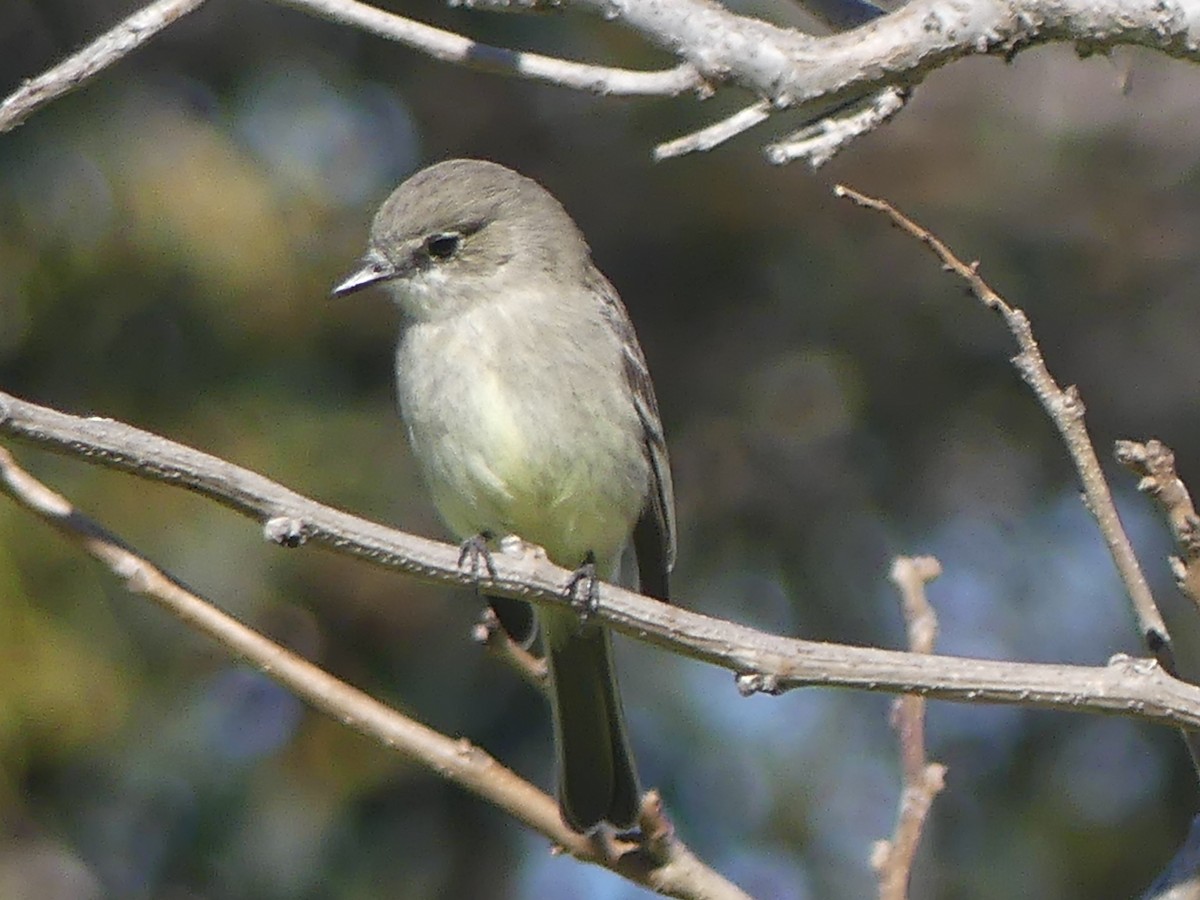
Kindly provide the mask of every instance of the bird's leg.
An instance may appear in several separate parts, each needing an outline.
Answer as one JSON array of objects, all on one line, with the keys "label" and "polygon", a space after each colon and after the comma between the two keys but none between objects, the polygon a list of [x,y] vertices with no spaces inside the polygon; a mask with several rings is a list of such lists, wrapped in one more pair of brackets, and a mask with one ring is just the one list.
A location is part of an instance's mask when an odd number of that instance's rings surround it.
[{"label": "bird's leg", "polygon": [[[485,530],[461,542],[458,568],[468,568],[473,581],[476,598],[485,600],[506,633],[521,649],[528,649],[536,636],[536,623],[531,606],[526,602],[501,596],[482,595],[480,584],[480,565],[482,561],[491,580],[498,578],[489,544],[495,537],[491,531]],[[492,626],[488,624],[486,618],[480,622],[485,631]],[[505,538],[501,545],[503,550],[509,538]]]},{"label": "bird's leg", "polygon": [[463,541],[460,547],[460,555],[458,561],[458,565],[460,569],[464,568],[464,564],[469,560],[469,570],[474,583],[476,594],[479,594],[480,560],[482,560],[490,577],[495,580],[497,574],[488,543],[493,537],[492,533],[485,530]]},{"label": "bird's leg", "polygon": [[597,610],[599,602],[599,580],[596,573],[595,558],[593,551],[588,551],[582,563],[574,572],[566,588],[566,594],[572,605],[583,620]]}]

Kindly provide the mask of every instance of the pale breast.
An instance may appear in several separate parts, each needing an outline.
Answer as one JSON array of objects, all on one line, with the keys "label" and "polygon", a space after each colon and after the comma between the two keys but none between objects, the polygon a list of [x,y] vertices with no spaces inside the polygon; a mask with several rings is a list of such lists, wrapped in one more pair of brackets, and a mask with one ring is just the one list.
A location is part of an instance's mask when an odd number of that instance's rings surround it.
[{"label": "pale breast", "polygon": [[512,533],[545,548],[552,559],[569,568],[577,565],[590,550],[603,562],[615,560],[642,508],[648,490],[649,473],[640,421],[625,384],[618,344],[599,320],[539,322],[536,329],[497,319],[495,306],[484,315],[466,314],[444,322],[412,324],[402,336],[397,358],[401,410],[417,457],[441,516],[460,539],[487,530],[499,535]]}]

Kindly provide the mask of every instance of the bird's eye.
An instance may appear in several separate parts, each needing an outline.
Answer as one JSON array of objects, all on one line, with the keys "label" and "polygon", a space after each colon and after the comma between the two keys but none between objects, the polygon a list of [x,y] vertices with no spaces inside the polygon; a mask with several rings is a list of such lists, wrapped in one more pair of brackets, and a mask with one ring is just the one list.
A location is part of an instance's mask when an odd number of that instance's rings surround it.
[{"label": "bird's eye", "polygon": [[425,243],[426,249],[430,256],[436,259],[445,260],[454,256],[460,248],[462,237],[458,232],[444,232],[430,236]]}]

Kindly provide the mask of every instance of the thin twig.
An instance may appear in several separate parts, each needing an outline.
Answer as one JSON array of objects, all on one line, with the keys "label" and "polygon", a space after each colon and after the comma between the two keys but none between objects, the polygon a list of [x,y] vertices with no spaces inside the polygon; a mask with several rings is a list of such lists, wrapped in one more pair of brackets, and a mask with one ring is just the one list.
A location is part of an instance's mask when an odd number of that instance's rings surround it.
[{"label": "thin twig", "polygon": [[[734,671],[738,688],[744,692],[780,692],[805,686],[836,686],[890,693],[914,693],[953,701],[1006,704],[1117,715],[1174,726],[1200,727],[1200,688],[1172,677],[1153,661],[1116,656],[1104,667],[1036,664],[925,655],[780,637],[694,613],[606,584],[601,586],[594,616],[617,631],[647,643]],[[263,524],[268,537],[288,547],[310,541],[388,568],[439,583],[475,587],[476,579],[458,566],[460,548],[391,529],[320,504],[245,468],[113,420],[73,417],[0,393],[0,432],[64,454],[198,492]],[[572,575],[537,554],[510,555],[502,551],[493,557],[497,575],[478,578],[480,591],[541,604],[566,604],[562,589]]]},{"label": "thin twig", "polygon": [[145,43],[178,19],[201,6],[205,0],[156,0],[130,16],[91,43],[56,66],[25,82],[0,103],[0,134],[19,126],[34,111],[86,83],[98,73]]},{"label": "thin twig", "polygon": [[[451,739],[384,705],[237,621],[163,572],[113,534],[75,509],[72,504],[21,469],[8,451],[0,447],[0,488],[24,507],[31,510],[110,569],[132,592],[141,594],[251,664],[320,711],[369,738],[420,763],[433,772],[496,805],[581,860],[601,865],[637,882],[674,897],[748,900],[745,894],[694,857],[678,840],[632,843],[620,840],[597,841],[571,830],[563,822],[554,799],[522,779],[465,739]],[[656,864],[647,866],[645,859],[652,854]]]},{"label": "thin twig", "polygon": [[1153,497],[1165,514],[1180,556],[1170,558],[1171,568],[1179,589],[1200,611],[1200,521],[1187,488],[1176,472],[1174,455],[1169,447],[1156,439],[1143,443],[1123,440],[1116,442],[1115,453],[1117,460],[1141,477],[1138,486],[1139,490]]},{"label": "thin twig", "polygon": [[800,129],[784,139],[768,145],[764,151],[769,162],[780,165],[799,159],[805,159],[813,169],[818,168],[828,162],[850,142],[882,125],[898,113],[908,101],[910,91],[889,87],[874,95],[865,105],[861,103],[853,104],[853,111],[829,115]]},{"label": "thin twig", "polygon": [[660,144],[654,149],[653,156],[656,162],[694,152],[710,150],[716,146],[754,127],[769,117],[772,107],[768,101],[759,101],[740,110],[728,117],[691,133]]},{"label": "thin twig", "polygon": [[[835,195],[848,198],[858,205],[883,213],[897,226],[926,245],[941,261],[945,267],[965,281],[974,295],[988,308],[1000,313],[1020,348],[1012,363],[1032,390],[1062,436],[1084,488],[1086,504],[1096,520],[1129,596],[1146,642],[1165,667],[1173,671],[1167,630],[1128,538],[1124,531],[1084,422],[1084,405],[1075,386],[1061,388],[1049,373],[1024,312],[1011,306],[986,283],[978,273],[978,263],[967,264],[958,259],[941,240],[906,217],[889,204],[840,185],[835,188]],[[1166,648],[1166,656],[1159,656],[1159,647]]]},{"label": "thin twig", "polygon": [[518,76],[605,95],[637,95],[674,96],[689,90],[708,91],[695,66],[684,63],[667,70],[639,71],[576,62],[482,44],[462,35],[441,29],[352,0],[273,0],[279,4],[310,12],[335,22],[360,28],[381,37],[393,40],[440,60],[494,73]]},{"label": "thin twig", "polygon": [[[927,762],[924,732],[925,699],[917,696],[902,696],[895,701],[892,710],[892,723],[898,735],[902,759],[903,785],[892,839],[878,841],[873,848],[871,862],[878,875],[880,900],[906,900],[913,862],[927,816],[934,799],[944,786],[945,765]],[[936,616],[926,597],[925,585],[941,574],[941,566],[934,557],[899,557],[894,561],[889,577],[899,590],[911,652],[932,655],[938,628]]]},{"label": "thin twig", "polygon": [[[1022,310],[1011,306],[981,278],[978,263],[965,264],[938,238],[906,217],[889,204],[840,185],[835,188],[835,195],[850,199],[858,205],[883,213],[898,227],[926,245],[948,270],[962,278],[979,301],[1001,315],[1017,343],[1020,351],[1011,361],[1033,392],[1061,435],[1083,486],[1085,505],[1094,517],[1130,599],[1144,643],[1165,671],[1174,675],[1176,667],[1170,636],[1120,519],[1084,421],[1084,404],[1075,386],[1060,387],[1049,372],[1035,339],[1028,319]],[[1185,729],[1182,735],[1195,767],[1200,773],[1200,736]]]},{"label": "thin twig", "polygon": [[548,690],[548,667],[545,659],[535,655],[512,639],[500,623],[494,611],[486,607],[472,633],[473,639],[497,659],[512,668],[528,683],[540,691]]}]

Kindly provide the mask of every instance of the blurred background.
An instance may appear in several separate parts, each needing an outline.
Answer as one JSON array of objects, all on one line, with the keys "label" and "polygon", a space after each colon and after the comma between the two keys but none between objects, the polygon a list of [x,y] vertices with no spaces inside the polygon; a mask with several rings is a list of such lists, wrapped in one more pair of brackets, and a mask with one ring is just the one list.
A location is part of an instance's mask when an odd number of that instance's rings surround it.
[{"label": "blurred background", "polygon": [[[818,172],[765,165],[759,146],[788,128],[786,115],[711,153],[653,165],[651,147],[735,110],[747,97],[611,100],[439,64],[402,47],[273,4],[213,2],[101,77],[0,138],[0,389],[72,412],[115,417],[216,453],[338,507],[422,534],[444,537],[405,449],[390,382],[397,315],[378,292],[331,303],[327,291],[363,251],[370,215],[395,184],[421,165],[457,154],[497,159],[540,180],[566,204],[630,308],[655,377],[673,460],[682,540],[675,587],[680,604],[782,634],[892,648],[906,641],[887,570],[894,553],[936,553],[947,571],[932,588],[944,653],[1101,665],[1115,652],[1142,653],[1125,600],[1057,436],[1009,365],[1010,336],[914,242],[830,193],[838,180],[888,198],[943,237],[1032,319],[1054,374],[1080,387],[1102,457],[1116,437],[1161,437],[1177,450],[1182,474],[1200,486],[1195,337],[1200,329],[1200,78],[1193,67],[1144,52],[1081,60],[1067,47],[957,63],[929,77],[905,113]],[[645,892],[562,856],[498,811],[316,714],[134,595],[29,515],[0,502],[0,898],[81,898],[634,898]],[[783,900],[871,897],[870,843],[891,833],[900,780],[886,697],[826,689],[741,699],[729,673],[618,639],[623,690],[645,783],[660,787],[684,841],[756,897]],[[468,640],[478,606],[468,592],[431,587],[314,549],[287,551],[263,542],[254,523],[184,493],[17,445],[20,461],[203,595],[343,677],[445,733],[468,737],[540,785],[551,786],[550,724],[541,699]],[[1175,733],[1123,720],[934,702],[928,716],[930,754],[950,767],[924,839],[912,895],[926,899],[1134,897],[1176,849],[1197,806],[1197,785]],[[502,16],[418,1],[403,12],[499,45],[642,68],[671,62],[619,26],[580,15]],[[113,24],[134,7],[109,0],[10,0],[0,5],[0,95]],[[1166,577],[1167,536],[1130,477],[1108,463],[1124,517],[1168,615],[1186,672],[1199,675],[1196,619]],[[768,2],[743,9],[784,24],[797,21],[793,6]]]}]

